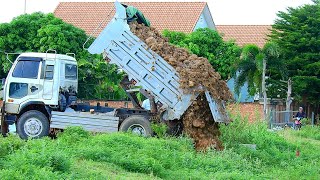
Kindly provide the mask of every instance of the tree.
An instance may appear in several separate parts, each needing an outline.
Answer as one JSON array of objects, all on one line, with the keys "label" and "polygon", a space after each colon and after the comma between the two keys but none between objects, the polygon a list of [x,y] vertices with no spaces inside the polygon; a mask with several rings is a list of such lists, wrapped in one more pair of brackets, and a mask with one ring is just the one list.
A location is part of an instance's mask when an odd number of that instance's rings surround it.
[{"label": "tree", "polygon": [[[71,52],[76,53],[78,58],[82,58],[78,54],[83,54],[82,43],[87,37],[83,30],[76,28],[70,24],[64,23],[61,19],[55,18],[53,14],[34,13],[29,15],[22,15],[15,18],[9,23],[0,24],[0,50],[8,52],[18,52],[18,53],[30,51],[37,52],[44,52],[50,49],[54,49],[61,53],[69,53]],[[5,55],[2,55],[2,63],[4,67],[4,71],[7,72],[10,66],[11,66],[9,62],[5,60]]]},{"label": "tree", "polygon": [[235,79],[235,91],[239,96],[240,89],[246,81],[248,84],[248,91],[251,96],[262,91],[264,95],[263,96],[266,100],[266,80],[263,76],[267,75],[271,79],[274,72],[281,69],[281,59],[279,59],[280,51],[279,47],[276,43],[272,42],[267,42],[262,49],[257,46],[258,45],[250,44],[244,46],[242,51],[240,60],[236,63],[234,75]]},{"label": "tree", "polygon": [[271,39],[277,43],[281,48],[283,59],[285,59],[285,64],[288,70],[288,77],[292,77],[292,87],[294,97],[306,104],[307,102],[314,105],[318,105],[320,102],[319,96],[320,96],[320,43],[320,32],[319,28],[320,24],[320,1],[316,0],[313,4],[303,6],[296,8],[288,8],[286,12],[280,12],[277,14],[278,18],[272,28]]},{"label": "tree", "polygon": [[[270,61],[271,64],[272,60],[272,59],[280,57],[279,56],[279,47],[276,43],[272,42],[267,42],[264,46],[262,50],[263,58],[262,62],[263,60],[262,78],[262,90],[264,102],[263,104],[264,112],[264,117],[266,120],[267,116],[267,97],[266,80],[267,61]],[[271,65],[270,67],[272,67]]]},{"label": "tree", "polygon": [[247,81],[248,85],[248,89],[249,95],[253,96],[261,90],[262,63],[263,57],[263,56],[259,47],[253,44],[249,44],[244,46],[242,50],[241,57],[236,63],[234,75],[235,79],[235,93],[239,95],[240,91],[240,89]]},{"label": "tree", "polygon": [[126,98],[126,94],[124,90],[119,86],[121,80],[123,76],[123,73],[119,71],[116,65],[112,65],[100,60],[96,60],[95,62],[89,62],[85,60],[79,60],[78,63],[80,71],[79,72],[79,87],[82,88],[78,95],[84,99],[108,99],[117,100],[121,99],[121,100]]},{"label": "tree", "polygon": [[[82,44],[87,40],[87,36],[84,31],[53,16],[53,14],[34,13],[19,16],[15,18],[9,23],[0,24],[0,51],[5,52],[16,52],[20,53],[25,52],[45,52],[49,49],[55,49],[59,54],[71,53],[75,53],[79,66],[79,98],[93,98],[97,97],[106,98],[108,93],[115,93],[116,97],[120,97],[123,93],[117,86],[120,78],[121,78],[121,74],[117,74],[117,68],[113,65],[106,64],[100,55],[92,55],[82,48]],[[6,60],[6,56],[3,52],[1,55],[1,63],[0,74],[3,78],[11,66],[10,62]],[[10,56],[11,60],[15,58],[15,56]],[[110,85],[110,87],[105,87]]]},{"label": "tree", "polygon": [[186,48],[191,52],[199,56],[207,58],[212,65],[216,70],[221,75],[222,79],[228,79],[231,75],[231,71],[235,61],[240,58],[241,48],[231,41],[224,42],[222,38],[217,31],[207,28],[201,28],[189,34],[186,34],[181,32],[177,32],[166,30],[164,30],[163,35],[169,39],[169,42],[180,47]]}]

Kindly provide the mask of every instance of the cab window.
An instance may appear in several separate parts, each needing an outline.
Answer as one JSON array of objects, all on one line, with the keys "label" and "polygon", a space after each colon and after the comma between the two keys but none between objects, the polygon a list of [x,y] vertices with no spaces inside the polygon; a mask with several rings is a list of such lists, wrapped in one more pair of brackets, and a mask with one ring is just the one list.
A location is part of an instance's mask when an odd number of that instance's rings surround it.
[{"label": "cab window", "polygon": [[65,77],[66,79],[75,80],[77,79],[77,66],[73,64],[65,64]]},{"label": "cab window", "polygon": [[9,97],[12,98],[19,99],[24,97],[27,96],[28,92],[28,84],[26,83],[20,83],[12,82],[11,84],[10,82],[9,93]]},{"label": "cab window", "polygon": [[46,66],[45,75],[45,79],[48,80],[52,80],[54,75],[54,65],[48,65]]}]

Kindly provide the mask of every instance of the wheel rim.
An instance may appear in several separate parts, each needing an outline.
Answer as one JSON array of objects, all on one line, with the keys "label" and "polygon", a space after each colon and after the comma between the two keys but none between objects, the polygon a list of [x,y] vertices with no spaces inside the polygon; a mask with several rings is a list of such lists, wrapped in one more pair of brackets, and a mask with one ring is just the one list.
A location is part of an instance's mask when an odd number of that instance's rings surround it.
[{"label": "wheel rim", "polygon": [[130,131],[135,134],[141,135],[142,136],[146,136],[146,131],[144,127],[138,124],[134,124],[132,125],[128,128],[129,130]]},{"label": "wheel rim", "polygon": [[43,125],[41,121],[39,119],[35,118],[29,118],[24,124],[24,130],[26,134],[30,137],[36,137],[40,135],[42,131],[43,127]]}]

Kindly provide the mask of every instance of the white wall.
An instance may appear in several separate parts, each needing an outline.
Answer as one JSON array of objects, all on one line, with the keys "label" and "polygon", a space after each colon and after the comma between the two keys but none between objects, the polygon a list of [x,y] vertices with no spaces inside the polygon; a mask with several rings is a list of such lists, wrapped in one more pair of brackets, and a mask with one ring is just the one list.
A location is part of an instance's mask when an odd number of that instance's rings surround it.
[{"label": "white wall", "polygon": [[203,12],[202,12],[200,17],[199,17],[198,21],[195,26],[193,31],[194,31],[199,28],[208,28],[208,24],[205,19]]}]

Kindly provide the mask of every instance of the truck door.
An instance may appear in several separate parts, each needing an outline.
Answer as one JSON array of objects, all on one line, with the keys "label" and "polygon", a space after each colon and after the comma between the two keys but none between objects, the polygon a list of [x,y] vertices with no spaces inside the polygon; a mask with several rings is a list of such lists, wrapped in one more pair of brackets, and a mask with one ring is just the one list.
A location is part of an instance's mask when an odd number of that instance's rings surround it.
[{"label": "truck door", "polygon": [[9,76],[12,76],[8,80],[9,91],[6,92],[6,96],[9,98],[6,98],[7,108],[17,111],[20,105],[25,102],[31,99],[39,99],[39,93],[41,90],[40,81],[40,77],[42,58],[34,57],[19,57],[14,66],[13,70],[9,72]]},{"label": "truck door", "polygon": [[46,61],[44,65],[42,66],[44,66],[43,70],[44,68],[43,91],[43,96],[42,94],[43,99],[47,100],[51,100],[53,96],[53,92],[54,78],[54,71],[55,61]]}]

